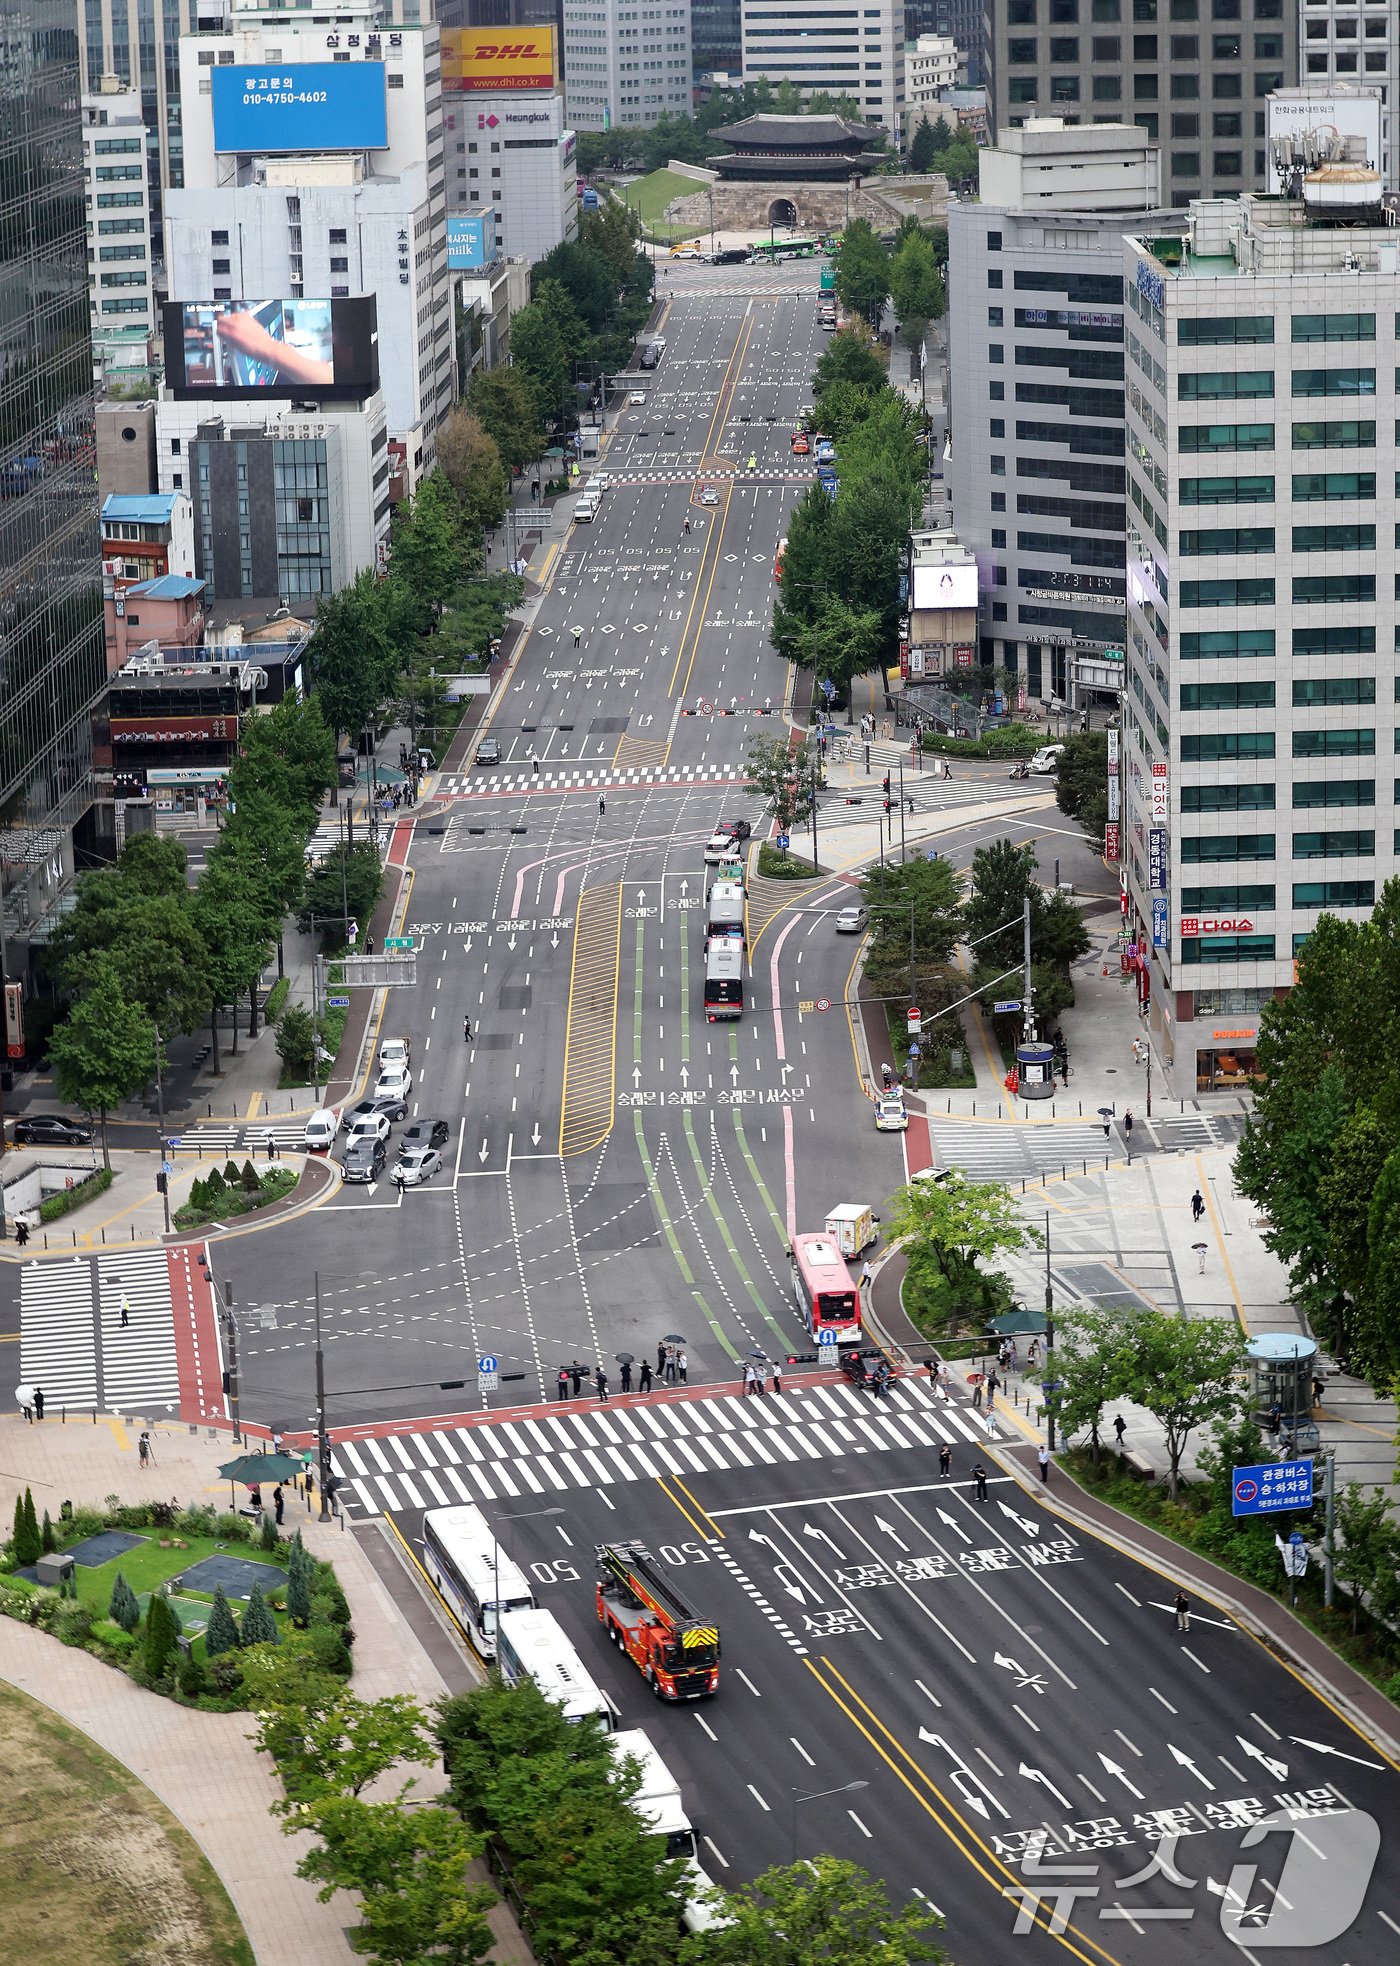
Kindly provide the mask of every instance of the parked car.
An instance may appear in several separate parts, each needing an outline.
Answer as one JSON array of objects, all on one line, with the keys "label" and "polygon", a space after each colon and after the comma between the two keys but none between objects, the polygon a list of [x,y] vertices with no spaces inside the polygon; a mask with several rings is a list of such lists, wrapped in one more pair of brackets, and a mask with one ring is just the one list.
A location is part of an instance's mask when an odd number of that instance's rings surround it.
[{"label": "parked car", "polygon": [[908,1115],[902,1095],[895,1091],[877,1096],[875,1103],[875,1128],[882,1131],[906,1130],[908,1126]]},{"label": "parked car", "polygon": [[806,433],[799,432],[792,438],[791,447],[792,455],[809,455],[811,447]]},{"label": "parked car", "polygon": [[380,1074],[372,1096],[378,1101],[406,1101],[411,1094],[413,1081],[411,1073],[405,1063],[386,1067]]},{"label": "parked car", "polygon": [[486,737],[479,741],[475,751],[474,764],[482,766],[496,766],[500,764],[502,755],[499,740],[493,737]]},{"label": "parked car", "polygon": [[715,832],[705,845],[703,858],[707,865],[716,865],[730,858],[734,851],[734,837],[727,832]]},{"label": "parked car", "polygon": [[14,1123],[13,1138],[15,1144],[70,1146],[85,1146],[91,1144],[93,1133],[92,1127],[84,1122],[70,1120],[60,1115],[39,1114],[22,1116]]},{"label": "parked car", "polygon": [[837,933],[859,933],[867,927],[869,918],[867,907],[860,905],[854,905],[841,910],[837,915],[835,926]]},{"label": "parked car", "polygon": [[347,1144],[342,1161],[342,1177],[347,1182],[368,1183],[377,1180],[385,1167],[387,1151],[384,1141],[367,1137],[354,1138]]},{"label": "parked car", "polygon": [[416,1121],[406,1129],[400,1140],[400,1153],[413,1149],[425,1147],[440,1148],[446,1144],[450,1136],[449,1123],[443,1119],[433,1119]]},{"label": "parked car", "polygon": [[429,1147],[418,1147],[405,1152],[401,1151],[395,1166],[393,1179],[403,1187],[423,1184],[442,1169],[442,1156],[436,1149]]}]

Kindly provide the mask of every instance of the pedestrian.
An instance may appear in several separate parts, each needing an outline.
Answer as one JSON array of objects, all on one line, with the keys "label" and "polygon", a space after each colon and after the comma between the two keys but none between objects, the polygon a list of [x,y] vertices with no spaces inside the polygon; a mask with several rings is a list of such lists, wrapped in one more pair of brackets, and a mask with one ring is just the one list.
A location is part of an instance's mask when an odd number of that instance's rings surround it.
[{"label": "pedestrian", "polygon": [[305,1492],[308,1508],[311,1506],[315,1490],[315,1478],[313,1470],[308,1466],[305,1473]]},{"label": "pedestrian", "polygon": [[971,1470],[972,1478],[974,1482],[976,1499],[980,1502],[985,1502],[987,1498],[987,1477],[985,1469],[979,1461]]},{"label": "pedestrian", "polygon": [[1050,1453],[1047,1445],[1043,1442],[1039,1447],[1037,1455],[1040,1477],[1043,1483],[1048,1485],[1050,1464]]},{"label": "pedestrian", "polygon": [[754,1391],[756,1395],[763,1396],[766,1392],[766,1383],[763,1362],[756,1362],[753,1368],[754,1374]]},{"label": "pedestrian", "polygon": [[531,492],[532,502],[537,502],[540,495],[540,485],[539,481],[532,481],[531,488]]},{"label": "pedestrian", "polygon": [[973,1381],[973,1407],[980,1410],[983,1402],[983,1378],[978,1374]]},{"label": "pedestrian", "polygon": [[1115,1415],[1113,1423],[1116,1445],[1121,1453],[1126,1432],[1126,1425],[1121,1415]]},{"label": "pedestrian", "polygon": [[1176,1629],[1182,1633],[1189,1633],[1190,1625],[1190,1601],[1182,1590],[1178,1588],[1174,1602],[1174,1610]]},{"label": "pedestrian", "polygon": [[780,1396],[782,1392],[781,1371],[781,1364],[777,1361],[773,1361],[771,1367],[772,1392]]},{"label": "pedestrian", "polygon": [[605,795],[599,794],[598,809],[599,816],[604,816],[606,811]]},{"label": "pedestrian", "polygon": [[466,1015],[463,1021],[463,1032],[464,1042],[471,1043],[473,1039],[472,1026],[470,1016]]},{"label": "pedestrian", "polygon": [[[1269,1432],[1276,1440],[1281,1432],[1283,1415],[1281,1403],[1275,1400],[1269,1409],[1267,1423]],[[39,1404],[39,1399],[36,1393],[36,1408]],[[42,1418],[41,1408],[38,1416]]]},{"label": "pedestrian", "polygon": [[1322,1403],[1324,1390],[1322,1380],[1314,1375],[1312,1382],[1313,1405],[1317,1406]]},{"label": "pedestrian", "polygon": [[868,1259],[862,1262],[861,1283],[862,1287],[868,1290],[873,1283],[873,1269]]},{"label": "pedestrian", "polygon": [[881,1070],[884,1088],[887,1092],[892,1084],[893,1073],[891,1065],[887,1062],[882,1064]]},{"label": "pedestrian", "polygon": [[652,1370],[649,1358],[642,1361],[639,1378],[638,1391],[642,1394],[648,1394],[652,1389]]},{"label": "pedestrian", "polygon": [[1038,1337],[1032,1337],[1028,1350],[1028,1369],[1035,1370],[1038,1364],[1039,1358],[1040,1341]]},{"label": "pedestrian", "polygon": [[683,535],[689,535],[691,532],[691,522],[688,516],[684,519],[683,526]]},{"label": "pedestrian", "polygon": [[676,1368],[679,1384],[688,1384],[688,1355],[682,1347],[676,1354]]},{"label": "pedestrian", "polygon": [[41,1388],[36,1387],[33,1396],[33,1407],[37,1420],[43,1422],[45,1407],[45,1397]]},{"label": "pedestrian", "polygon": [[532,776],[537,778],[540,774],[541,766],[541,762],[537,754],[532,751],[531,755],[532,769]]},{"label": "pedestrian", "polygon": [[743,1371],[743,1396],[749,1396],[755,1393],[756,1387],[755,1382],[756,1378],[755,1369],[752,1362],[746,1362]]},{"label": "pedestrian", "polygon": [[1193,1222],[1200,1222],[1205,1212],[1205,1201],[1199,1189],[1192,1194],[1191,1203]]},{"label": "pedestrian", "polygon": [[568,1399],[571,1393],[571,1378],[568,1366],[561,1365],[558,1375],[558,1396],[561,1401]]},{"label": "pedestrian", "polygon": [[657,1356],[656,1361],[656,1372],[658,1377],[663,1376],[666,1359],[666,1346],[664,1341],[658,1341],[656,1349]]},{"label": "pedestrian", "polygon": [[995,1394],[1003,1382],[994,1369],[988,1376],[986,1386],[988,1408],[994,1404]]},{"label": "pedestrian", "polygon": [[30,1232],[28,1222],[22,1217],[18,1217],[16,1223],[16,1238],[17,1246],[21,1248],[26,1247]]},{"label": "pedestrian", "polygon": [[573,1392],[575,1397],[581,1396],[581,1388],[585,1373],[585,1368],[575,1359],[570,1369],[570,1375],[573,1387]]},{"label": "pedestrian", "polygon": [[595,1370],[595,1386],[598,1400],[605,1403],[608,1399],[608,1379],[605,1371],[601,1364]]},{"label": "pedestrian", "polygon": [[945,780],[951,780],[952,775],[950,762],[945,758],[943,765],[943,770],[942,775]]},{"label": "pedestrian", "polygon": [[139,1466],[144,1470],[149,1465],[151,1457],[150,1439],[148,1433],[144,1432],[139,1436],[138,1447]]},{"label": "pedestrian", "polygon": [[625,1394],[632,1392],[632,1383],[631,1362],[623,1359],[620,1363],[620,1391]]},{"label": "pedestrian", "polygon": [[249,1496],[250,1506],[255,1514],[262,1515],[262,1501],[260,1487],[256,1482],[250,1486]]},{"label": "pedestrian", "polygon": [[1014,1338],[1009,1341],[1008,1348],[1008,1366],[1011,1371],[1015,1372],[1019,1370],[1018,1353],[1018,1348]]},{"label": "pedestrian", "polygon": [[129,1313],[130,1309],[127,1297],[123,1294],[120,1304],[120,1328],[127,1328],[129,1324]]},{"label": "pedestrian", "polygon": [[274,1519],[276,1526],[280,1528],[284,1523],[285,1499],[283,1487],[280,1482],[274,1487],[273,1496]]},{"label": "pedestrian", "polygon": [[667,1343],[665,1354],[665,1369],[664,1376],[666,1384],[674,1384],[677,1380],[677,1355],[675,1345]]},{"label": "pedestrian", "polygon": [[576,626],[572,628],[573,644],[575,651],[581,646],[582,627]]},{"label": "pedestrian", "polygon": [[1134,1117],[1131,1109],[1125,1109],[1123,1124],[1125,1137],[1130,1144],[1133,1129]]},{"label": "pedestrian", "polygon": [[270,1432],[271,1444],[271,1451],[275,1456],[285,1453],[284,1437],[278,1429],[274,1428]]},{"label": "pedestrian", "polygon": [[940,1477],[945,1479],[950,1475],[952,1455],[950,1446],[945,1444],[939,1450],[939,1467]]},{"label": "pedestrian", "polygon": [[364,942],[364,953],[371,956],[374,952],[374,940],[372,935],[366,935]]}]

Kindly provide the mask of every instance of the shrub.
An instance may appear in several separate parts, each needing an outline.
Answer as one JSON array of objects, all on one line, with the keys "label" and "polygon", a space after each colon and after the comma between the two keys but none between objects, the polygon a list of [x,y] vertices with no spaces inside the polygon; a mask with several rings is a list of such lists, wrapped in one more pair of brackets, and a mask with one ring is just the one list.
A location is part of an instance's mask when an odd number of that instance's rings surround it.
[{"label": "shrub", "polygon": [[311,1618],[313,1624],[329,1623],[347,1627],[351,1621],[351,1612],[343,1591],[330,1565],[317,1560],[313,1584]]},{"label": "shrub", "polygon": [[179,1626],[172,1608],[162,1593],[156,1592],[150,1597],[146,1615],[146,1630],[142,1664],[150,1683],[157,1684],[166,1676],[177,1650]]},{"label": "shrub", "polygon": [[246,1160],[243,1166],[240,1178],[240,1184],[245,1193],[257,1193],[260,1187],[260,1178],[251,1160]]},{"label": "shrub", "polygon": [[309,1635],[312,1661],[318,1671],[332,1674],[340,1678],[348,1678],[353,1670],[348,1643],[341,1627],[323,1624],[311,1628]]},{"label": "shrub", "polygon": [[240,1625],[239,1637],[241,1646],[248,1648],[258,1645],[280,1643],[281,1634],[258,1586],[254,1585],[251,1590]]},{"label": "shrub", "polygon": [[41,1530],[41,1545],[43,1553],[54,1553],[57,1548],[57,1541],[49,1512],[46,1508],[43,1515]]},{"label": "shrub", "polygon": [[191,1653],[182,1659],[177,1672],[177,1684],[180,1694],[187,1699],[196,1700],[204,1693],[207,1681],[205,1669],[198,1659]]},{"label": "shrub", "polygon": [[190,1209],[203,1211],[211,1207],[211,1198],[207,1181],[197,1177],[191,1184],[188,1192],[187,1205]]},{"label": "shrub", "polygon": [[223,1180],[228,1188],[238,1188],[242,1182],[242,1174],[237,1164],[231,1159],[226,1162],[223,1172]]},{"label": "shrub", "polygon": [[286,1600],[288,1613],[297,1628],[306,1629],[311,1616],[311,1580],[313,1568],[312,1561],[303,1544],[299,1529],[290,1544]]},{"label": "shrub", "polygon": [[270,1553],[277,1549],[280,1540],[274,1516],[270,1513],[264,1513],[260,1534],[260,1540],[263,1551]]},{"label": "shrub", "polygon": [[211,1691],[216,1696],[228,1698],[238,1693],[242,1683],[242,1677],[236,1656],[232,1654],[222,1654],[211,1661],[208,1668],[208,1679]]},{"label": "shrub", "polygon": [[208,1197],[208,1205],[212,1206],[227,1193],[227,1183],[217,1167],[211,1169],[205,1184]]},{"label": "shrub", "polygon": [[27,1567],[35,1563],[42,1552],[41,1540],[31,1491],[27,1486],[23,1495],[16,1497],[11,1545],[12,1558],[17,1568]]},{"label": "shrub", "polygon": [[126,1633],[134,1633],[139,1624],[141,1615],[138,1598],[122,1572],[118,1572],[112,1588],[109,1604],[109,1618]]},{"label": "shrub", "polygon": [[151,1505],[145,1501],[120,1505],[109,1518],[110,1525],[127,1529],[143,1529],[151,1526]]},{"label": "shrub", "polygon": [[87,1647],[98,1657],[122,1669],[127,1669],[139,1651],[141,1640],[135,1632],[127,1631],[109,1621],[95,1621]]},{"label": "shrub", "polygon": [[60,1218],[86,1202],[99,1196],[111,1186],[114,1177],[113,1170],[104,1168],[96,1171],[70,1189],[58,1191],[41,1201],[39,1212],[41,1222],[48,1223]]},{"label": "shrub", "polygon": [[86,1644],[92,1633],[96,1621],[89,1607],[80,1602],[72,1601],[60,1604],[52,1625],[53,1634],[66,1646],[81,1648]]},{"label": "shrub", "polygon": [[201,1533],[213,1535],[222,1541],[251,1541],[254,1533],[250,1520],[230,1511],[217,1516],[211,1523],[207,1524]]},{"label": "shrub", "polygon": [[178,1506],[175,1502],[153,1501],[150,1505],[150,1519],[152,1526],[164,1529],[170,1529],[174,1527],[179,1513]]},{"label": "shrub", "polygon": [[237,1622],[222,1588],[216,1588],[205,1636],[205,1651],[211,1662],[220,1656],[235,1651],[239,1643],[239,1631]]}]

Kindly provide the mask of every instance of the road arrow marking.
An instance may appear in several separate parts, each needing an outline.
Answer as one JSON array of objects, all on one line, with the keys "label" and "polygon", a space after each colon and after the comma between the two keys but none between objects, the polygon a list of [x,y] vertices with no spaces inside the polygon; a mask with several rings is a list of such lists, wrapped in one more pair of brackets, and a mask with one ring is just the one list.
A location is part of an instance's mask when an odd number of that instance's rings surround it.
[{"label": "road arrow marking", "polygon": [[680,1071],[683,1087],[688,1088],[690,1074],[688,1066],[683,1066]]},{"label": "road arrow marking", "polygon": [[1347,1753],[1329,1745],[1301,1737],[1291,1736],[1287,1738],[1298,1744],[1317,1752],[1348,1760],[1364,1767],[1380,1770],[1383,1764]]},{"label": "road arrow marking", "polygon": [[634,1065],[632,1076],[633,1080],[634,1088],[639,1084],[641,1076],[641,1069],[639,1065]]},{"label": "road arrow marking", "polygon": [[1287,1764],[1270,1758],[1260,1749],[1237,1734],[1235,1738],[1247,1756],[1254,1758],[1278,1780],[1284,1780],[1288,1773]]},{"label": "road arrow marking", "polygon": [[999,1501],[998,1506],[1004,1514],[1012,1520],[1027,1535],[1033,1538],[1039,1535],[1039,1524],[1029,1520],[1017,1514],[1014,1509],[1004,1502]]},{"label": "road arrow marking", "polygon": [[962,1538],[965,1544],[971,1542],[971,1536],[952,1515],[940,1508],[937,1511],[939,1519]]},{"label": "road arrow marking", "polygon": [[901,1551],[908,1553],[909,1546],[900,1538],[893,1526],[881,1518],[875,1517],[875,1527],[890,1537]]},{"label": "road arrow marking", "polygon": [[1099,1750],[1098,1757],[1106,1772],[1119,1780],[1132,1796],[1138,1799],[1144,1799],[1144,1792],[1137,1788],[1127,1777],[1122,1765],[1115,1762]]},{"label": "road arrow marking", "polygon": [[1058,1790],[1043,1771],[1034,1768],[1023,1762],[1018,1770],[1021,1776],[1042,1785],[1059,1804],[1067,1809],[1071,1806],[1067,1797]]},{"label": "road arrow marking", "polygon": [[1168,1743],[1169,1751],[1175,1761],[1187,1769],[1210,1791],[1214,1792],[1215,1786],[1202,1772],[1192,1757],[1172,1744]]},{"label": "road arrow marking", "polygon": [[831,1537],[825,1530],[813,1524],[804,1524],[802,1533],[807,1536],[818,1539],[826,1543],[836,1557],[838,1561],[845,1561],[844,1554]]},{"label": "road arrow marking", "polygon": [[489,1144],[487,1140],[483,1139],[479,1152],[479,1159],[483,1164],[489,1155]]},{"label": "road arrow marking", "polygon": [[531,1136],[531,1141],[534,1146],[538,1147],[541,1137],[541,1131],[538,1120],[534,1126]]},{"label": "road arrow marking", "polygon": [[772,1554],[774,1563],[774,1581],[789,1595],[803,1605],[807,1602],[806,1594],[795,1581],[789,1581],[788,1576],[782,1573],[791,1572],[791,1566],[781,1554],[777,1545],[771,1538],[756,1529],[750,1529],[750,1539],[767,1547]]},{"label": "road arrow marking", "polygon": [[994,1656],[994,1665],[1006,1669],[1024,1678],[1023,1668],[1016,1662],[1007,1656],[997,1652]]},{"label": "road arrow marking", "polygon": [[508,939],[507,946],[509,950],[513,952],[517,945],[517,938],[513,933]]},{"label": "road arrow marking", "polygon": [[1016,1674],[1018,1682],[1018,1690],[1028,1688],[1040,1693],[1045,1693],[1048,1682],[1042,1675],[1034,1672],[1028,1672],[1016,1662],[1005,1655],[998,1653],[994,1657],[994,1662],[997,1666]]}]

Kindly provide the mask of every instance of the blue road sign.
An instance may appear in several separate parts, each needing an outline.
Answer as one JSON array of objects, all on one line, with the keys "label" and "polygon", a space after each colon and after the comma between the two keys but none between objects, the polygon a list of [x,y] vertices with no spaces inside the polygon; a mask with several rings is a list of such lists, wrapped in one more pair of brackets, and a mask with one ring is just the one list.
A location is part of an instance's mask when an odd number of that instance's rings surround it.
[{"label": "blue road sign", "polygon": [[926,861],[931,862],[935,862],[940,858],[938,850],[930,849],[926,851]]},{"label": "blue road sign", "polygon": [[164,1174],[169,1175],[175,1171],[175,1163],[167,1159],[163,1159],[161,1165],[161,1170]]},{"label": "blue road sign", "polygon": [[344,1009],[348,1008],[350,1000],[348,995],[338,994],[327,997],[328,1008]]},{"label": "blue road sign", "polygon": [[499,1371],[499,1359],[491,1355],[483,1355],[478,1358],[478,1372],[485,1374],[493,1374]]},{"label": "blue road sign", "polygon": [[836,1350],[838,1343],[838,1334],[834,1329],[824,1328],[817,1333],[818,1351],[827,1349]]},{"label": "blue road sign", "polygon": [[821,687],[829,703],[836,693],[835,685],[828,679],[821,680]]},{"label": "blue road sign", "polygon": [[776,836],[775,843],[780,850],[785,850],[789,848],[790,844],[790,836],[786,833],[781,833]]},{"label": "blue road sign", "polygon": [[167,1147],[173,1150],[182,1146],[182,1137],[170,1137],[167,1141]]},{"label": "blue road sign", "polygon": [[995,1000],[993,1008],[995,1014],[1004,1014],[1017,1012],[1022,1009],[1022,1000],[1018,999]]},{"label": "blue road sign", "polygon": [[1253,1466],[1237,1467],[1232,1472],[1232,1514],[1240,1516],[1311,1508],[1313,1504],[1313,1463],[1308,1457]]}]

